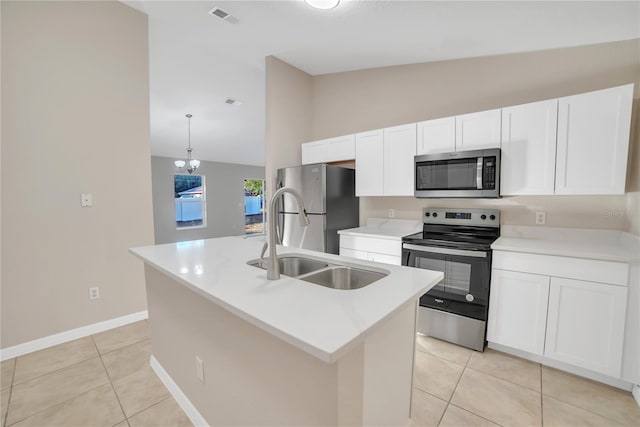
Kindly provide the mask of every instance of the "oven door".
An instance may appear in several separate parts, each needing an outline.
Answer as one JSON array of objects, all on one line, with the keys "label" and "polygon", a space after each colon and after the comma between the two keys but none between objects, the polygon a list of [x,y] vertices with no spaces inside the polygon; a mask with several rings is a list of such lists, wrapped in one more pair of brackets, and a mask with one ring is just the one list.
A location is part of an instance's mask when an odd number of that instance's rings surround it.
[{"label": "oven door", "polygon": [[438,309],[486,321],[489,294],[491,257],[491,251],[480,251],[464,250],[440,247],[416,245],[403,243],[403,265],[444,272],[444,279],[427,293],[420,298],[420,305]]}]

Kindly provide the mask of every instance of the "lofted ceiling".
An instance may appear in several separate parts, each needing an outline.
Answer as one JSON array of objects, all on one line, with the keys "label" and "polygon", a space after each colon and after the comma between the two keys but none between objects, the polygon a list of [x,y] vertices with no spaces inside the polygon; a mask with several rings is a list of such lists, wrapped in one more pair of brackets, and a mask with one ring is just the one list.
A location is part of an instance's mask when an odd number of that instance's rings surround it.
[{"label": "lofted ceiling", "polygon": [[[330,10],[314,10],[301,0],[277,1],[122,1],[149,16],[151,149],[153,155],[184,158],[187,141],[187,113],[192,113],[191,135],[194,157],[203,160],[264,166],[265,88],[264,64],[266,56],[273,55],[312,75],[405,64],[550,49],[640,38],[640,2],[516,1],[485,2],[481,1],[365,1],[343,0],[337,8]],[[222,20],[207,13],[217,6],[231,15],[232,19]],[[229,105],[224,102],[229,98],[240,100],[239,104]]]}]

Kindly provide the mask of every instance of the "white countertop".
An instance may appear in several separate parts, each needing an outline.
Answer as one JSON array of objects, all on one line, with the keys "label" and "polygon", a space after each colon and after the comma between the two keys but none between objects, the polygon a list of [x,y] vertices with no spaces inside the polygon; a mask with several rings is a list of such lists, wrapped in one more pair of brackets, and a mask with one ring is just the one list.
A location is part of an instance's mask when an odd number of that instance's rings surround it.
[{"label": "white countertop", "polygon": [[362,261],[357,262],[334,255],[299,249],[278,246],[278,254],[297,253],[344,264],[369,266],[390,272],[388,276],[361,289],[349,290],[332,289],[284,276],[280,280],[272,281],[266,279],[266,271],[246,264],[250,260],[258,258],[262,245],[261,241],[238,236],[133,248],[129,250],[144,261],[205,298],[223,307],[252,324],[311,354],[328,363],[336,361],[361,341],[371,329],[376,327],[403,305],[419,297],[441,280],[444,275],[440,272]]},{"label": "white countertop", "polygon": [[640,260],[640,241],[638,237],[621,231],[561,228],[548,227],[512,226],[501,226],[501,236],[491,246],[493,250],[498,250],[592,259],[621,262],[636,262]]},{"label": "white countertop", "polygon": [[396,240],[400,241],[404,236],[416,233],[422,230],[423,222],[417,221],[396,219],[368,218],[366,226],[338,231],[338,234],[380,238],[383,239]]}]

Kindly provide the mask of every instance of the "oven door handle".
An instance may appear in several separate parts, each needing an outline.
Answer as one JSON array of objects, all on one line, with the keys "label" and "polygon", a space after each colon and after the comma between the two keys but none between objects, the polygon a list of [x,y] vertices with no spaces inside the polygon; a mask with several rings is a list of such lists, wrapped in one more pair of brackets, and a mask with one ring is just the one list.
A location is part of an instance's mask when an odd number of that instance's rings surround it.
[{"label": "oven door handle", "polygon": [[471,251],[465,250],[444,248],[428,246],[422,246],[404,243],[402,248],[418,252],[435,253],[440,254],[455,255],[472,257],[483,258],[487,258],[487,251]]}]

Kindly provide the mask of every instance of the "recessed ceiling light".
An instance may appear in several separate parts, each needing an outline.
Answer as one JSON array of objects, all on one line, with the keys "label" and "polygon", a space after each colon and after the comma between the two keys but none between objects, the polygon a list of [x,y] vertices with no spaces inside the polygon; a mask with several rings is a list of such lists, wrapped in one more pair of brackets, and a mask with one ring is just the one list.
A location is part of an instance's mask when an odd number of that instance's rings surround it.
[{"label": "recessed ceiling light", "polygon": [[235,99],[229,98],[227,98],[224,102],[229,105],[240,105],[243,103],[240,101]]},{"label": "recessed ceiling light", "polygon": [[340,0],[303,0],[310,6],[318,9],[329,10],[327,9],[332,9],[338,6],[340,2]]}]

